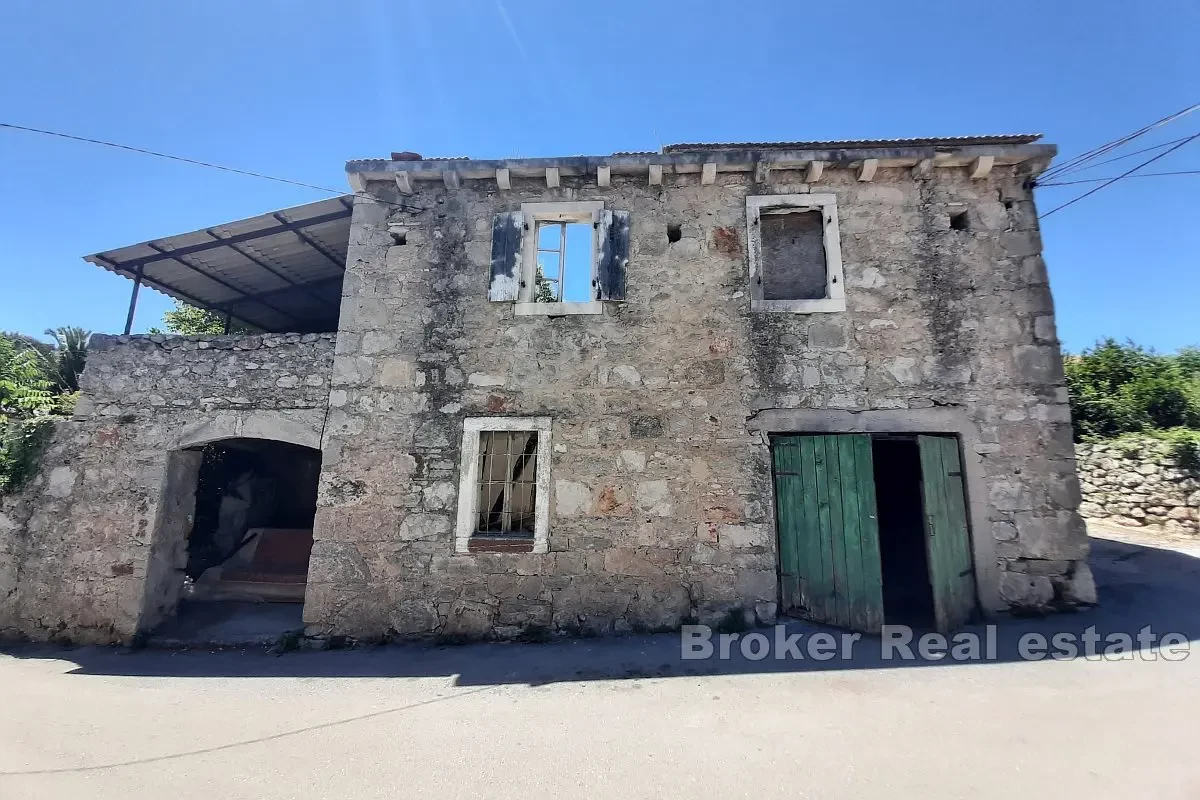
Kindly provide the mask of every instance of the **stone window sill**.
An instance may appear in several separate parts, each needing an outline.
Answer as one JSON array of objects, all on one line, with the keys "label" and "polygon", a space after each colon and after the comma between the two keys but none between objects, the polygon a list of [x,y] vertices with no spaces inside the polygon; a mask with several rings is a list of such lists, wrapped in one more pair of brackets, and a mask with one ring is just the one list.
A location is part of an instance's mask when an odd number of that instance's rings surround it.
[{"label": "stone window sill", "polygon": [[554,316],[577,315],[602,315],[604,311],[604,301],[591,301],[589,302],[555,302],[549,303],[527,302],[519,302],[514,305],[514,313],[518,316]]},{"label": "stone window sill", "polygon": [[844,297],[805,300],[764,300],[752,299],[751,310],[755,313],[795,313],[799,314],[844,312],[846,308],[846,302]]},{"label": "stone window sill", "polygon": [[530,553],[534,552],[535,541],[533,537],[495,536],[477,535],[469,538],[467,544],[467,552],[472,553]]}]

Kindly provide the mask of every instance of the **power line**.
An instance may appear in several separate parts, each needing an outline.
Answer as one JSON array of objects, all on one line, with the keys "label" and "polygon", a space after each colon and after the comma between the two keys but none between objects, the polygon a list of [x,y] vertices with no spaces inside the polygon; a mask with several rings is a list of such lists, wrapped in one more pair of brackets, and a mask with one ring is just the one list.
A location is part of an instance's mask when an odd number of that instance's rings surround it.
[{"label": "power line", "polygon": [[[1039,188],[1046,188],[1088,183],[1104,182],[1113,178],[1098,178],[1096,179],[1083,179],[1067,181],[1060,181],[1046,184],[1038,183],[1035,185]],[[1127,177],[1131,178],[1136,178],[1183,175],[1200,174],[1200,170],[1186,170],[1184,171],[1178,171],[1134,174]]]},{"label": "power line", "polygon": [[1149,147],[1134,151],[1126,154],[1101,161],[1082,165],[1063,170],[1058,170],[1053,177],[1060,177],[1066,174],[1083,171],[1106,164],[1126,159],[1144,153],[1160,149],[1186,140],[1188,137],[1185,136]]},{"label": "power line", "polygon": [[1141,163],[1119,176],[1108,180],[1104,183],[1065,203],[1040,216],[1041,220],[1052,214],[1073,204],[1132,174],[1143,167],[1160,159],[1200,137],[1199,132],[1159,154]]},{"label": "power line", "polygon": [[289,179],[276,177],[260,173],[163,153],[141,148],[95,139],[7,123],[0,123],[0,127],[29,132],[86,143],[104,146],[156,157],[263,179],[317,190],[333,194],[343,194],[346,192]]},{"label": "power line", "polygon": [[[252,177],[312,189],[333,195],[345,195],[346,191],[279,177],[253,171],[217,164],[108,141],[13,124],[0,122],[0,128],[22,131],[123,150],[131,152]],[[412,206],[372,196],[372,200],[410,211],[421,210]]]},{"label": "power line", "polygon": [[1049,170],[1042,178],[1051,179],[1060,176],[1066,171],[1103,155],[1122,145],[1127,143],[1153,130],[1185,116],[1200,108],[1200,102],[1167,116],[1140,129],[1073,158]]}]

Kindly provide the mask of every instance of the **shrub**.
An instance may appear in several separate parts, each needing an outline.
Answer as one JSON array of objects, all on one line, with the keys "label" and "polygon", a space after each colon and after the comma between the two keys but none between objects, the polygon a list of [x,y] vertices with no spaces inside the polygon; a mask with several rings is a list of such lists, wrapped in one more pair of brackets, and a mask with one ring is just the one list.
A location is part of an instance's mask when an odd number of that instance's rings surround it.
[{"label": "shrub", "polygon": [[0,495],[11,493],[19,490],[36,471],[39,459],[54,427],[55,417],[39,416],[21,420],[8,420],[0,430]]},{"label": "shrub", "polygon": [[1188,348],[1173,356],[1160,355],[1130,342],[1121,344],[1110,338],[1077,355],[1066,356],[1064,365],[1076,435],[1080,439],[1111,438],[1127,433],[1200,426],[1200,352]]}]

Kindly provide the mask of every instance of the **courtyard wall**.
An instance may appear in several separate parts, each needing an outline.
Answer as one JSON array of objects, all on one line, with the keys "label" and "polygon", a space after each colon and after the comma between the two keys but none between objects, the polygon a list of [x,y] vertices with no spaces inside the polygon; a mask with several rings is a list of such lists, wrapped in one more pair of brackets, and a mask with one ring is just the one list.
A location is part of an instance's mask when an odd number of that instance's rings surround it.
[{"label": "courtyard wall", "polygon": [[[91,338],[88,363],[81,380],[82,394],[73,418],[59,423],[42,457],[38,473],[20,493],[0,500],[0,634],[88,642],[126,641],[151,620],[142,611],[155,612],[156,602],[145,597],[155,528],[170,521],[169,516],[190,513],[177,504],[163,503],[170,455],[209,441],[233,437],[274,438],[318,448],[324,421],[335,336],[331,334],[180,337],[152,335],[95,336]],[[164,570],[182,567],[178,553],[168,553]]]}]

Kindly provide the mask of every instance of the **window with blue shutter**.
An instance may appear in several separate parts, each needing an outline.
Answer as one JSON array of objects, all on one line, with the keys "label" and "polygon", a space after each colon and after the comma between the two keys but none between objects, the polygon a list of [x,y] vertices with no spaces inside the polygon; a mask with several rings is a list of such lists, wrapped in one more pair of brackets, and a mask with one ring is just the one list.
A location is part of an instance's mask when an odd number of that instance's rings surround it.
[{"label": "window with blue shutter", "polygon": [[497,214],[494,219],[489,300],[514,302],[518,315],[602,314],[604,302],[625,300],[627,266],[629,258],[630,214],[624,211],[605,211],[602,201],[554,203],[525,203],[520,211]]}]

